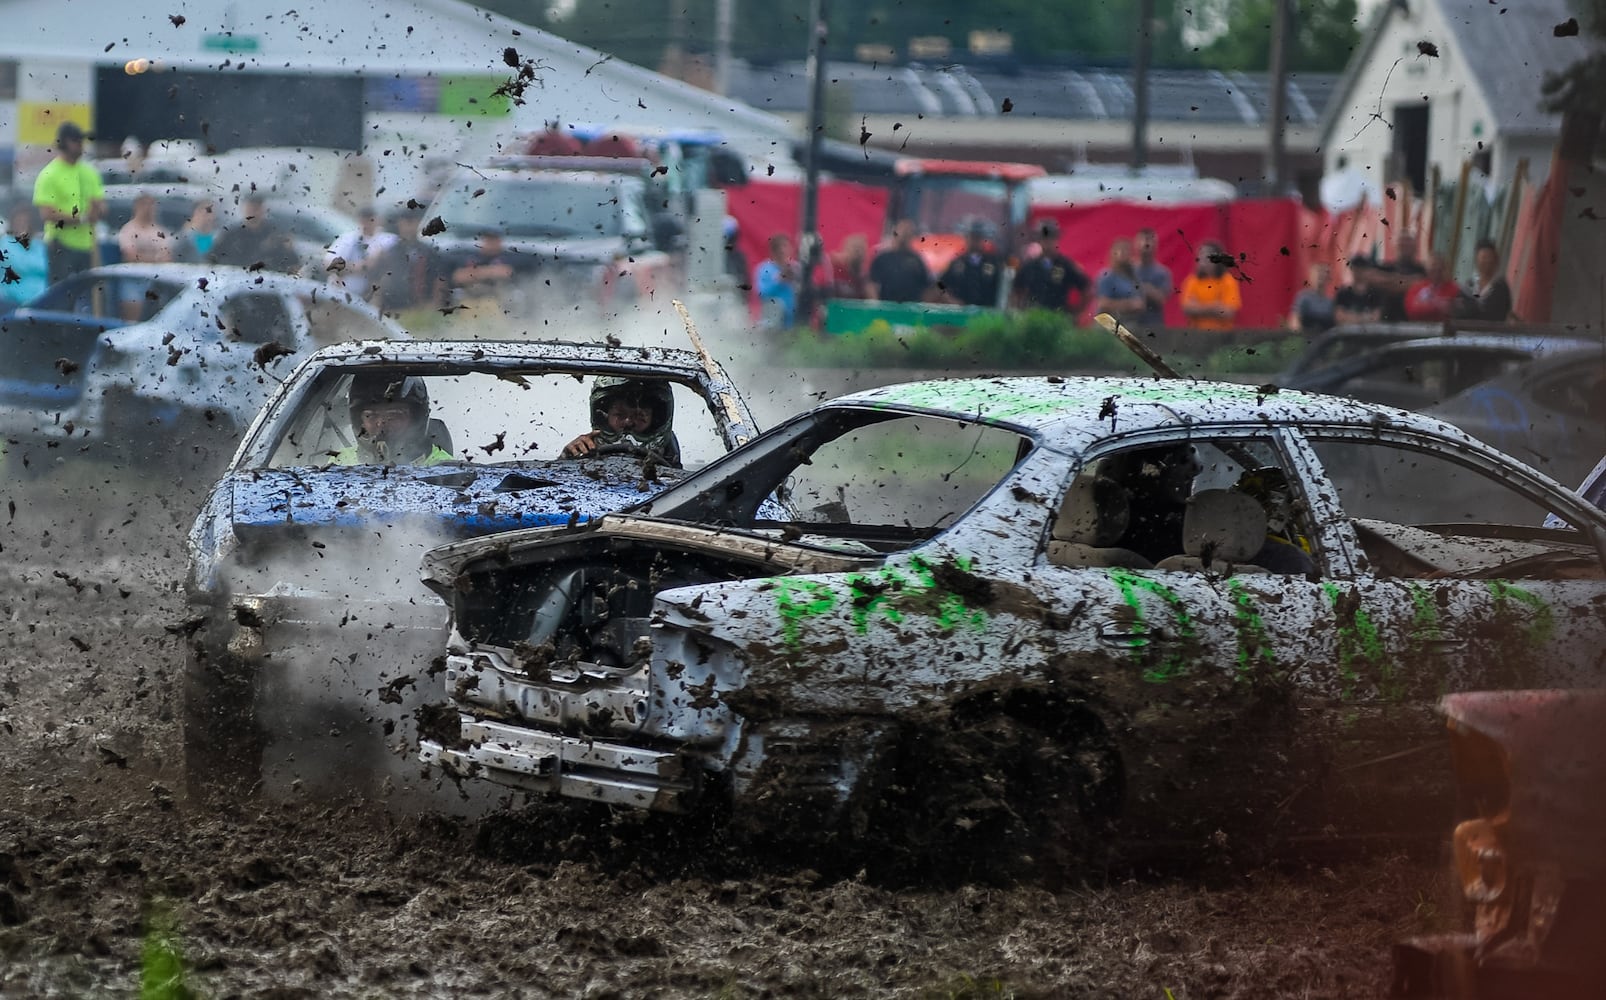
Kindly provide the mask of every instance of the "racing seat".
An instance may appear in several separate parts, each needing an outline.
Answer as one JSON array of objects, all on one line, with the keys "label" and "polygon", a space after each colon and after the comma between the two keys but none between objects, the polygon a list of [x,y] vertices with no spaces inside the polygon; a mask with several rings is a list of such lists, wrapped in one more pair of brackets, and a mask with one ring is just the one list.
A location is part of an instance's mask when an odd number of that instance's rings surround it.
[{"label": "racing seat", "polygon": [[1268,571],[1247,563],[1258,554],[1266,541],[1268,519],[1265,511],[1257,500],[1245,494],[1223,489],[1212,489],[1199,492],[1189,499],[1184,515],[1183,540],[1185,554],[1168,557],[1157,564],[1157,569],[1198,572],[1206,570],[1239,574],[1260,574]]},{"label": "racing seat", "polygon": [[1138,569],[1153,569],[1153,564],[1139,553],[1114,545],[1126,531],[1130,520],[1128,491],[1115,481],[1095,476],[1079,476],[1071,485],[1055,518],[1047,551],[1048,562],[1063,567],[1118,567]]}]

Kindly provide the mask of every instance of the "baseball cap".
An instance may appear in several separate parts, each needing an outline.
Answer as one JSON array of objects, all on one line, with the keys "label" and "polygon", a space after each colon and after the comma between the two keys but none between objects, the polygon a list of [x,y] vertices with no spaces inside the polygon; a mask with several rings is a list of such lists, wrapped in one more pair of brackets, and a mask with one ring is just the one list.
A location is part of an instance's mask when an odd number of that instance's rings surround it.
[{"label": "baseball cap", "polygon": [[58,146],[69,141],[81,141],[85,139],[85,133],[75,122],[65,121],[58,128],[56,136],[56,142]]}]

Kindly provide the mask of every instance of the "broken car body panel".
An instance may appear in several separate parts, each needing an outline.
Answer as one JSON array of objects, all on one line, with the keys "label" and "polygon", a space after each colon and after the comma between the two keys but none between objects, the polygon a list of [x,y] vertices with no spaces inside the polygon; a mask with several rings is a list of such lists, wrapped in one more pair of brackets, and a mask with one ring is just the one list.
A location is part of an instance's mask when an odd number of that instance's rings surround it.
[{"label": "broken car body panel", "polygon": [[[965,707],[1007,695],[1065,707],[1121,765],[1105,794],[1122,823],[1152,838],[1202,844],[1216,829],[1276,829],[1292,837],[1354,827],[1357,808],[1410,825],[1428,811],[1412,805],[1432,779],[1404,776],[1378,801],[1375,779],[1431,738],[1433,704],[1443,691],[1544,678],[1577,684],[1603,669],[1602,518],[1564,489],[1437,421],[1331,398],[1204,383],[1049,378],[943,381],[888,387],[835,400],[787,423],[638,508],[641,518],[614,516],[571,528],[512,532],[437,550],[427,561],[429,586],[451,596],[455,626],[446,691],[462,713],[460,730],[423,743],[423,759],[516,787],[606,798],[612,771],[552,751],[554,735],[587,737],[597,746],[678,754],[689,765],[663,786],[636,775],[636,805],[684,809],[714,785],[748,811],[799,794],[847,811],[874,787],[876,769],[912,740],[938,744]],[[1194,496],[1220,494],[1246,464],[1277,463],[1295,484],[1300,535],[1314,558],[1310,574],[1266,573],[1238,559],[1141,569],[1060,556],[1062,506],[1078,477],[1181,446],[1195,455]],[[1327,473],[1317,452],[1356,445],[1385,448],[1387,460],[1445,451],[1469,474],[1502,484],[1540,510],[1558,509],[1580,532],[1393,524],[1348,516],[1339,497],[1368,498],[1353,468]],[[844,505],[864,509],[926,477],[941,494],[950,482],[915,461],[940,420],[952,426],[961,446],[996,432],[1021,443],[935,521],[778,521],[759,516],[754,497],[778,487],[802,510],[801,491],[833,463],[867,451],[864,489],[843,488]],[[909,424],[915,430],[884,453],[908,461],[903,480],[882,476],[872,433]],[[631,593],[629,606],[587,604],[593,594]],[[1199,775],[1234,773],[1232,795]],[[694,552],[683,536],[695,530],[707,538]],[[516,652],[540,646],[535,667]]]}]

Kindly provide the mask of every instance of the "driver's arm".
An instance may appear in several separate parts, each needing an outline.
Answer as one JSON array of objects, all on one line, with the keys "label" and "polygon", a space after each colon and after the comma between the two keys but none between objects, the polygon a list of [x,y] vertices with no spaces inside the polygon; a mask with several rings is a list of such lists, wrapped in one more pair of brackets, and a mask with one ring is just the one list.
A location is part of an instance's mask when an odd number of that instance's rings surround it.
[{"label": "driver's arm", "polygon": [[583,457],[598,448],[594,432],[587,432],[578,436],[566,445],[562,451],[562,457],[573,458]]}]

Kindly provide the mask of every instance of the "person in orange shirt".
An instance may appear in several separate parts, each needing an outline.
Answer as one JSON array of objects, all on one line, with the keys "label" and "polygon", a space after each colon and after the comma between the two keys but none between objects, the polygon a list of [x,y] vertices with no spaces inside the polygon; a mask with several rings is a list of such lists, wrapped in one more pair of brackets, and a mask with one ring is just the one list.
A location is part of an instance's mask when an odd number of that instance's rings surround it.
[{"label": "person in orange shirt", "polygon": [[1181,304],[1189,328],[1224,331],[1234,328],[1236,316],[1242,305],[1237,279],[1226,269],[1230,259],[1220,244],[1205,242],[1198,249],[1196,270],[1185,279],[1181,288]]}]

